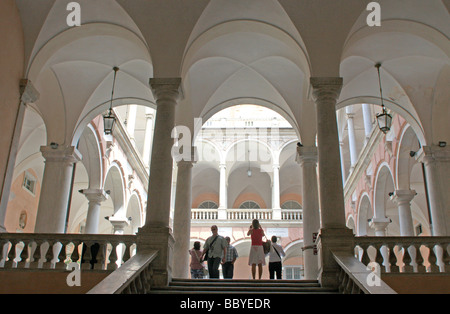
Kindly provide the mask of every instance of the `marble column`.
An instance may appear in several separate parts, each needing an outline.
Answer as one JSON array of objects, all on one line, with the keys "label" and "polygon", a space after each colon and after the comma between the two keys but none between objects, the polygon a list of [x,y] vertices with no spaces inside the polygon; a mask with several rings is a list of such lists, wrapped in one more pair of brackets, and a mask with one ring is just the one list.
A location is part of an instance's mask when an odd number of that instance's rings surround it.
[{"label": "marble column", "polygon": [[357,156],[356,145],[356,141],[354,125],[354,114],[351,110],[349,106],[346,109],[347,118],[348,134],[349,145],[350,155],[351,165],[351,169],[353,169],[357,161],[358,155]]},{"label": "marble column", "polygon": [[174,143],[172,136],[172,131],[175,125],[175,108],[181,96],[181,78],[157,78],[149,80],[156,102],[157,110],[155,122],[155,127],[153,139],[153,147],[158,149],[152,149],[147,205],[146,219],[145,224],[138,232],[137,249],[143,251],[158,250],[158,255],[154,263],[152,283],[153,286],[167,286],[172,277],[172,263],[174,240],[173,234],[169,226],[170,218],[170,213],[173,163],[172,154],[172,147]]},{"label": "marble column", "polygon": [[173,129],[175,125],[175,108],[180,96],[180,89],[181,79],[151,79],[151,86],[156,99],[157,111],[155,122],[155,130],[153,140],[153,147],[157,148],[152,151],[149,182],[146,223],[143,228],[150,226],[169,228],[169,226],[172,173],[173,160],[171,154],[174,141],[171,135]]},{"label": "marble column", "polygon": [[190,247],[191,211],[192,199],[192,175],[193,161],[188,161],[182,160],[177,163],[178,168],[174,218],[174,236],[175,240],[174,251],[174,264],[172,265],[173,271],[173,277],[178,278],[189,278],[189,255],[188,251]]},{"label": "marble column", "polygon": [[427,146],[423,146],[416,154],[416,159],[420,162],[424,163],[425,171],[425,178],[427,186],[431,217],[432,233],[433,236],[450,236],[450,194],[448,191],[450,184],[450,147],[446,144],[443,148],[437,145]]},{"label": "marble column", "polygon": [[220,171],[220,179],[219,198],[218,219],[223,220],[227,219],[227,211],[226,211],[228,206],[227,199],[227,184],[226,167],[226,163],[220,163],[219,167]]},{"label": "marble column", "polygon": [[150,164],[150,154],[152,150],[152,143],[153,127],[153,123],[154,117],[149,108],[146,108],[146,123],[144,139],[143,156],[144,164],[149,170]]},{"label": "marble column", "polygon": [[100,208],[103,201],[107,200],[108,196],[103,189],[85,189],[80,191],[88,200],[88,209],[84,234],[98,234],[98,230],[100,214]]},{"label": "marble column", "polygon": [[303,252],[305,269],[304,272],[304,277],[308,280],[317,280],[319,271],[318,257],[315,253],[315,249],[314,234],[318,234],[320,227],[319,202],[318,196],[317,173],[317,147],[297,147],[297,162],[302,166],[302,192],[303,202],[302,206],[303,210],[303,231],[304,253]]},{"label": "marble column", "polygon": [[273,214],[272,219],[275,220],[281,220],[281,216],[280,195],[280,179],[279,174],[280,168],[279,164],[273,164],[272,167],[273,171],[273,175],[272,196],[272,206]]},{"label": "marble column", "polygon": [[322,228],[345,228],[345,211],[340,156],[339,142],[336,115],[336,103],[342,87],[342,78],[311,78],[311,82],[313,89],[313,96],[316,104],[317,120],[317,129],[318,149],[320,200]]},{"label": "marble column", "polygon": [[311,77],[312,93],[316,105],[317,123],[318,159],[319,167],[319,193],[321,220],[321,227],[317,244],[319,255],[319,280],[322,286],[335,288],[339,285],[336,274],[340,268],[333,257],[332,250],[344,250],[353,255],[353,231],[345,227],[345,209],[342,178],[340,159],[339,142],[336,114],[336,104],[342,87],[343,79],[336,77]]},{"label": "marble column", "polygon": [[373,126],[373,121],[371,109],[369,104],[362,104],[363,117],[365,133],[365,141],[366,143],[369,139],[372,132]]},{"label": "marble column", "polygon": [[66,147],[46,146],[41,146],[41,152],[45,160],[45,165],[39,202],[35,230],[36,233],[64,233],[67,214],[67,210],[71,186],[74,164],[82,159],[81,155],[75,147],[70,146]]},{"label": "marble column", "polygon": [[396,190],[391,198],[394,203],[398,206],[399,217],[400,231],[400,236],[415,236],[414,231],[412,214],[411,209],[411,202],[414,197],[417,193],[413,190]]}]

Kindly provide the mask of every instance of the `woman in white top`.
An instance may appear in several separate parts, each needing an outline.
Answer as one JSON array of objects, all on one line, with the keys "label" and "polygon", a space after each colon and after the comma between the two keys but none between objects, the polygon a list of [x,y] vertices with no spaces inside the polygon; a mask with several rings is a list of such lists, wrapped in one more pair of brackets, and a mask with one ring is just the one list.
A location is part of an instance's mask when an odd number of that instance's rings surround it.
[{"label": "woman in white top", "polygon": [[277,241],[277,237],[273,235],[271,239],[272,243],[271,248],[269,254],[269,269],[270,279],[275,279],[275,273],[277,278],[278,279],[282,279],[282,259],[285,255],[285,253],[283,249],[280,245],[276,243]]}]

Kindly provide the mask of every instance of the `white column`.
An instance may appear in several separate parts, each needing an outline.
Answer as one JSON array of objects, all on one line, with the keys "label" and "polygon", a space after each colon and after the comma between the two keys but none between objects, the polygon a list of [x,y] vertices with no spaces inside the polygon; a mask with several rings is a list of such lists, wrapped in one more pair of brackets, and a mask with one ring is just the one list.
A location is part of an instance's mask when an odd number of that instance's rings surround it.
[{"label": "white column", "polygon": [[155,122],[155,129],[153,143],[153,147],[158,147],[152,153],[149,183],[146,222],[144,229],[148,226],[168,227],[169,225],[173,161],[171,152],[174,141],[171,136],[175,123],[175,107],[180,96],[180,87],[181,79],[151,79],[151,86],[156,99],[157,111]]},{"label": "white column", "polygon": [[450,184],[450,148],[447,144],[445,147],[434,146],[423,146],[416,154],[416,159],[420,162],[424,163],[425,169],[425,179],[426,181],[430,206],[432,230],[432,236],[450,236],[450,193],[448,192]]},{"label": "white column", "polygon": [[129,105],[128,108],[127,123],[126,125],[127,131],[130,137],[130,139],[134,146],[135,143],[135,139],[134,136],[136,123],[137,107],[137,105]]},{"label": "white column", "polygon": [[101,203],[108,198],[107,194],[105,193],[103,189],[86,189],[81,191],[81,192],[89,201],[88,205],[88,209],[84,234],[98,234],[99,219]]},{"label": "white column", "polygon": [[352,170],[355,165],[358,157],[356,147],[356,141],[354,125],[354,115],[351,109],[351,107],[346,107],[348,133],[349,146],[351,163]]},{"label": "white column", "polygon": [[181,95],[181,78],[158,78],[149,80],[156,101],[157,109],[155,124],[155,129],[153,139],[153,147],[158,148],[152,150],[147,205],[146,219],[145,224],[138,232],[137,249],[143,251],[154,250],[158,250],[158,255],[154,262],[153,269],[152,286],[156,287],[167,286],[172,277],[172,266],[174,239],[172,232],[169,226],[170,220],[170,215],[173,159],[172,156],[172,148],[174,141],[172,137],[172,131],[175,125],[175,108]]},{"label": "white column", "polygon": [[371,108],[369,104],[362,104],[363,118],[364,122],[365,136],[365,141],[367,142],[371,134],[373,127],[372,119],[373,121],[372,115]]},{"label": "white column", "polygon": [[185,161],[183,160],[178,162],[177,182],[175,206],[174,217],[174,235],[175,241],[174,250],[173,277],[178,278],[189,278],[189,252],[190,240],[191,218],[192,192],[192,173],[193,161]]},{"label": "white column", "polygon": [[316,104],[318,148],[320,200],[322,228],[346,228],[345,221],[345,210],[341,169],[339,143],[336,115],[336,103],[342,87],[342,78],[311,78],[311,82],[313,89],[313,96]]},{"label": "white column", "polygon": [[274,164],[272,165],[273,171],[273,175],[272,196],[272,208],[273,212],[272,219],[275,220],[281,220],[281,216],[280,195],[280,181],[279,172],[280,168],[279,164]]},{"label": "white column", "polygon": [[345,165],[343,153],[344,147],[344,143],[343,141],[339,141],[340,153],[341,163],[341,167],[342,179],[343,185],[345,185],[346,177]]},{"label": "white column", "polygon": [[411,205],[410,203],[416,194],[416,191],[412,190],[396,190],[392,198],[393,202],[398,206],[399,217],[400,229],[400,236],[414,236],[413,217],[412,219]]},{"label": "white column", "polygon": [[319,281],[323,287],[335,287],[339,285],[336,274],[339,270],[339,266],[334,259],[332,252],[334,248],[345,251],[351,254],[355,248],[352,247],[353,237],[353,232],[345,226],[345,209],[339,147],[339,141],[336,114],[336,104],[342,87],[343,79],[334,77],[329,78],[325,77],[314,77],[310,79],[312,87],[312,93],[316,105],[317,125],[318,158],[319,164],[319,192],[321,223],[321,227],[317,243],[319,255]]},{"label": "white column", "polygon": [[313,234],[319,232],[320,225],[319,206],[317,179],[317,147],[304,147],[297,147],[297,160],[300,164],[302,168],[302,192],[303,202],[302,206],[303,210],[303,225],[304,257],[305,271],[304,275],[306,280],[317,280],[319,269],[318,256],[314,254],[315,243],[313,240]]},{"label": "white column", "polygon": [[143,156],[144,164],[149,170],[150,166],[150,156],[152,148],[153,123],[154,117],[153,112],[152,114],[151,109],[147,108],[146,109],[146,123],[144,139]]},{"label": "white column", "polygon": [[227,185],[226,168],[226,164],[224,163],[220,163],[219,167],[220,171],[220,183],[219,198],[218,219],[227,219],[227,213],[226,211],[228,206],[227,199]]},{"label": "white column", "polygon": [[35,233],[64,233],[67,214],[67,210],[73,172],[73,167],[75,163],[81,160],[81,154],[77,151],[75,147],[61,147],[41,146],[41,152],[45,160],[45,165],[44,172],[35,228]]}]

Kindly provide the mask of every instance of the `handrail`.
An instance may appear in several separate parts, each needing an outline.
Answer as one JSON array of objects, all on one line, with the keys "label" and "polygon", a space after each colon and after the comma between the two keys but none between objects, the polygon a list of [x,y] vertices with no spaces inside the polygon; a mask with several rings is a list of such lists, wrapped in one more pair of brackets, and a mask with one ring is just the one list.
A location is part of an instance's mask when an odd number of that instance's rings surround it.
[{"label": "handrail", "polygon": [[374,278],[374,276],[379,276],[349,253],[341,251],[337,251],[331,250],[332,253],[335,260],[340,267],[339,278],[339,292],[346,294],[398,294],[378,277],[379,278]]},{"label": "handrail", "polygon": [[154,250],[145,252],[139,252],[118,269],[109,275],[92,289],[87,292],[87,294],[143,294],[147,293],[151,290],[152,267],[151,262],[157,257],[158,252]]}]

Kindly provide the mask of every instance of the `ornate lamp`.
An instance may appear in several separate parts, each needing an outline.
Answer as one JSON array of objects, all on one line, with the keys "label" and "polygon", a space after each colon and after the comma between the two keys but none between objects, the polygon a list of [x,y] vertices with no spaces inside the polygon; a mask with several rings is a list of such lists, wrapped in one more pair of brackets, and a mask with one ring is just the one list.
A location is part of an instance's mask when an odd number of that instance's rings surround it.
[{"label": "ornate lamp", "polygon": [[116,120],[116,118],[113,112],[112,111],[112,105],[114,94],[115,85],[117,72],[119,71],[119,67],[115,67],[113,68],[114,72],[114,75],[112,91],[111,95],[110,106],[107,114],[103,115],[104,129],[104,133],[108,135],[111,134]]},{"label": "ornate lamp", "polygon": [[392,122],[392,116],[386,111],[383,100],[380,71],[381,63],[378,63],[374,66],[377,68],[379,81],[380,91],[380,96],[382,108],[382,113],[377,114],[376,117],[379,129],[385,134],[390,131],[391,126]]}]

